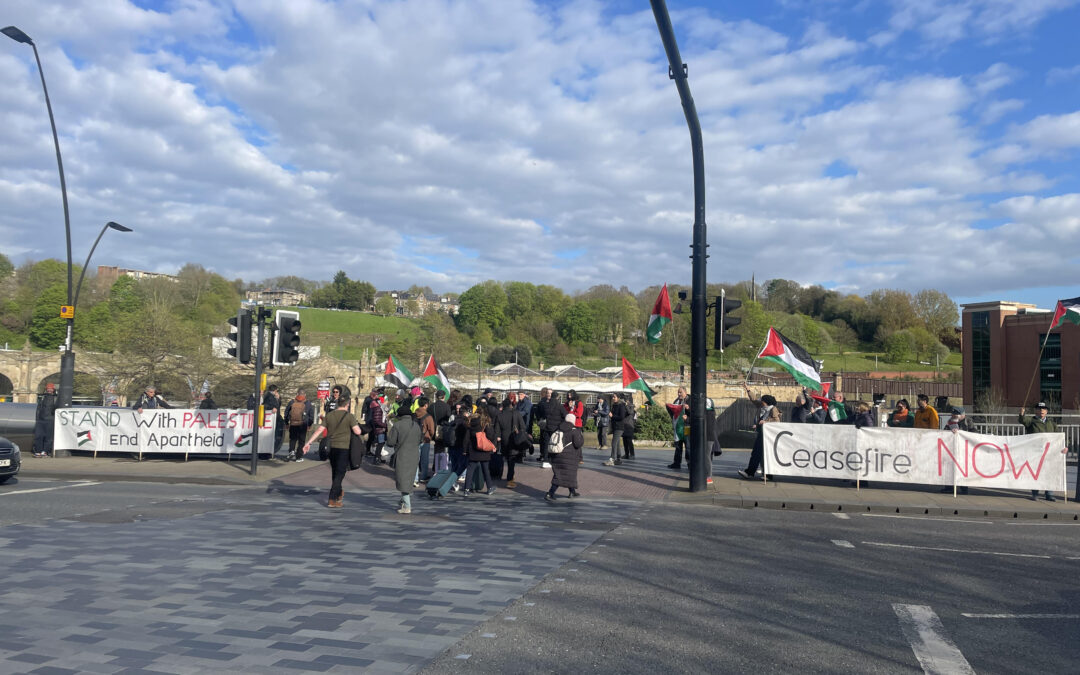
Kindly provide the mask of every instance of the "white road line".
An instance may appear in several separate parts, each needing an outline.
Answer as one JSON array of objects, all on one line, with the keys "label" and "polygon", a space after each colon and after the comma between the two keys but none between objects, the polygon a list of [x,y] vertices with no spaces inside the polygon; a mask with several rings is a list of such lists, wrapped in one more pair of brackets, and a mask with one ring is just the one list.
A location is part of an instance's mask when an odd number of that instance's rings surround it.
[{"label": "white road line", "polygon": [[97,485],[102,483],[87,481],[67,485],[52,487],[21,490],[6,492],[0,492],[0,497],[22,494],[36,493],[70,488]]},{"label": "white road line", "polygon": [[1080,527],[1080,523],[1075,522],[1067,523],[1048,523],[1036,522],[1014,521],[1008,521],[1004,524],[1011,525],[1024,525],[1040,527],[1051,527],[1055,526],[1076,527]]},{"label": "white road line", "polygon": [[936,547],[931,547],[899,544],[879,542],[869,542],[865,541],[861,544],[873,546],[910,549],[963,553],[1017,557],[1047,559],[1051,559],[1051,556],[1045,555],[1014,553],[971,550]]},{"label": "white road line", "polygon": [[963,613],[960,615],[966,618],[985,619],[1080,619],[1080,614],[987,614]]},{"label": "white road line", "polygon": [[862,516],[867,517],[875,517],[901,519],[908,519],[932,521],[940,521],[962,523],[975,523],[992,525],[994,521],[984,520],[971,520],[951,518],[939,518],[924,516],[911,516],[888,514],[877,514],[863,513]]},{"label": "white road line", "polygon": [[831,514],[833,515],[833,516],[839,519],[850,519],[850,516],[845,513],[835,512]]},{"label": "white road line", "polygon": [[892,604],[899,621],[901,629],[923,669],[929,675],[958,675],[971,674],[975,672],[955,644],[949,639],[939,618],[930,606],[920,605]]},{"label": "white road line", "polygon": [[831,540],[833,544],[839,547],[844,548],[854,548],[854,545],[848,541],[844,540]]}]

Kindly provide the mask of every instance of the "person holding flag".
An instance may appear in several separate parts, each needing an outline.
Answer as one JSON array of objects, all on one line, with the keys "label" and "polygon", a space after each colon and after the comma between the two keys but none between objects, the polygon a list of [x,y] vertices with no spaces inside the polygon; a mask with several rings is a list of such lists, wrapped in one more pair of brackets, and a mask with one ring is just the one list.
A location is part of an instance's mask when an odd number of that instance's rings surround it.
[{"label": "person holding flag", "polygon": [[748,386],[744,384],[744,389],[749,400],[758,407],[758,417],[754,426],[755,434],[755,439],[747,469],[738,470],[738,475],[745,479],[753,479],[763,459],[764,447],[763,424],[782,421],[775,397],[769,394],[764,394],[759,399],[755,399]]},{"label": "person holding flag", "polygon": [[[671,469],[680,470],[683,456],[686,445],[686,440],[689,424],[688,418],[690,403],[685,387],[680,386],[677,391],[677,397],[672,403],[666,404],[666,408],[672,419],[672,429],[674,440],[674,452],[673,463],[667,466]],[[687,459],[689,464],[689,453],[687,452]]]}]

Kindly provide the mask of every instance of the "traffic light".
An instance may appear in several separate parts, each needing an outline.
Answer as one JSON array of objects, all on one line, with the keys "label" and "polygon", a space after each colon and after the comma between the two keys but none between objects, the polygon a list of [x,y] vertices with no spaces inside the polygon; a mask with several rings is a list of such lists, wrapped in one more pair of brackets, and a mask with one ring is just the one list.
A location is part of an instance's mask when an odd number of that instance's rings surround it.
[{"label": "traffic light", "polygon": [[231,356],[236,358],[239,363],[248,364],[251,360],[251,340],[252,318],[250,309],[241,308],[235,317],[228,318],[228,322],[233,328],[227,337],[231,341],[236,345],[227,349],[227,353]]},{"label": "traffic light", "polygon": [[739,341],[741,336],[730,332],[731,328],[741,323],[741,318],[725,315],[741,307],[741,301],[728,299],[723,295],[716,298],[716,303],[714,317],[715,321],[714,348],[722,352],[727,347]]},{"label": "traffic light", "polygon": [[274,333],[272,349],[272,365],[292,365],[298,360],[299,352],[301,323],[299,319],[299,313],[294,311],[278,310],[275,315],[274,326]]}]

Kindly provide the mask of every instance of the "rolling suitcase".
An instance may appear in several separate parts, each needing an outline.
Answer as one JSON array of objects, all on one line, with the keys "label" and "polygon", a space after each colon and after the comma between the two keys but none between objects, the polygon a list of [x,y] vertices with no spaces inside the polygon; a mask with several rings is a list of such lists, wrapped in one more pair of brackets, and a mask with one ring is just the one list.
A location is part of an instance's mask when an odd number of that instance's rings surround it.
[{"label": "rolling suitcase", "polygon": [[438,472],[428,480],[426,485],[428,495],[430,499],[436,499],[444,497],[456,483],[457,479],[457,474],[448,470],[443,470]]}]

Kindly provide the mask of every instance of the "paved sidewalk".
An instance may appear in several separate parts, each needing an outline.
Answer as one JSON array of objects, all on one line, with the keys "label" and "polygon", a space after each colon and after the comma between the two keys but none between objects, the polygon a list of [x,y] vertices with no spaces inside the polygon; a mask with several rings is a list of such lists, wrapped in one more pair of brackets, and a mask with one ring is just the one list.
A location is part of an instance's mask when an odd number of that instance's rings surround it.
[{"label": "paved sidewalk", "polygon": [[[840,481],[786,478],[748,481],[736,478],[736,470],[746,465],[746,450],[729,450],[714,463],[714,482],[708,491],[690,494],[687,471],[666,468],[673,454],[670,448],[638,448],[636,458],[613,468],[602,466],[609,453],[587,446],[579,479],[585,497],[714,504],[727,507],[930,515],[981,516],[997,518],[1040,518],[1050,520],[1080,520],[1080,507],[1072,499],[1075,482],[1075,467],[1069,467],[1070,501],[1064,501],[1058,492],[1058,502],[1031,501],[1026,492],[972,489],[970,495],[941,494],[934,487],[876,483],[860,489]],[[27,478],[46,478],[145,481],[212,484],[265,484],[272,487],[307,487],[326,489],[331,477],[326,464],[313,460],[292,464],[278,460],[260,460],[256,478],[248,475],[249,463],[246,457],[229,462],[218,459],[168,460],[138,460],[127,457],[78,457],[43,459],[26,457],[21,475]],[[532,460],[517,467],[517,488],[507,490],[504,480],[495,481],[499,491],[539,500],[550,485],[551,472]],[[393,472],[387,465],[367,465],[346,475],[346,489],[393,492]],[[425,497],[421,484],[416,497]]]}]

